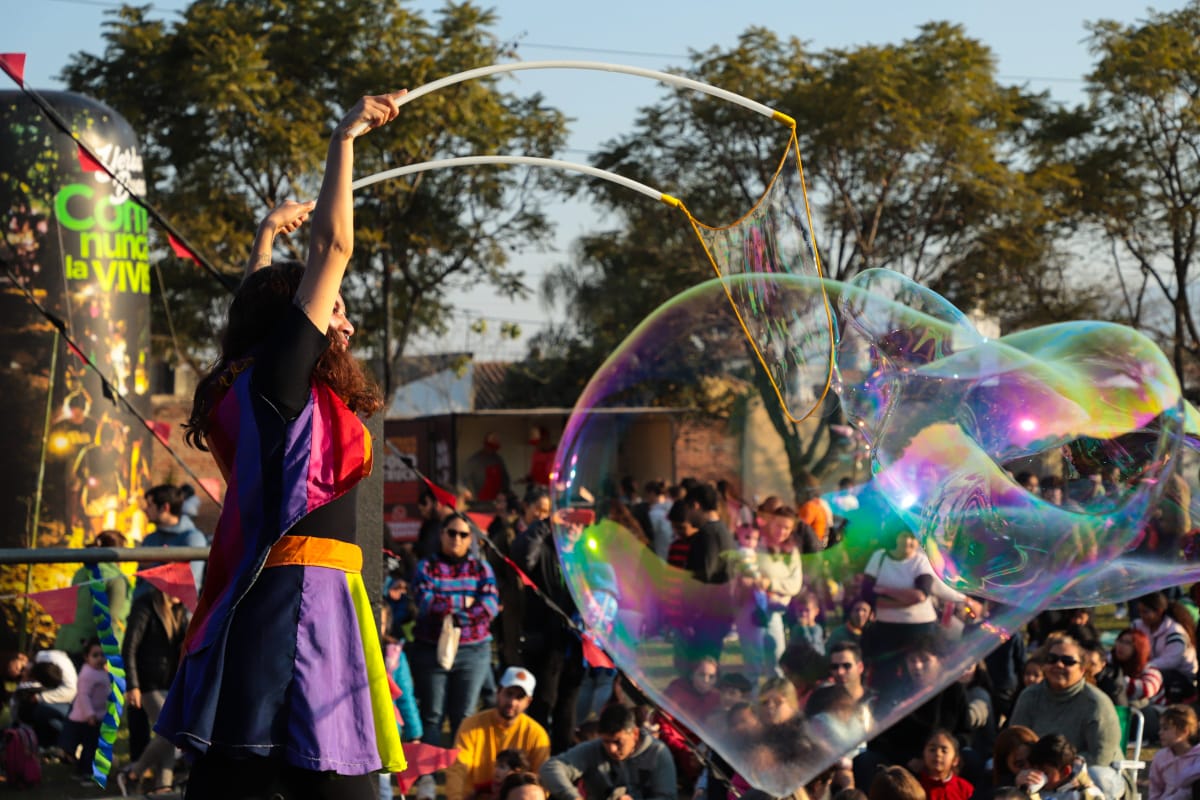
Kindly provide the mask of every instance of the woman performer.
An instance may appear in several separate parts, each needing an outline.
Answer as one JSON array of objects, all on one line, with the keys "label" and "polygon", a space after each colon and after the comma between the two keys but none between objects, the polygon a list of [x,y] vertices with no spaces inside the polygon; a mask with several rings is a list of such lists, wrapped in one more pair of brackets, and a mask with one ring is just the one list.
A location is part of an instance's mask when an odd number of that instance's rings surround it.
[{"label": "woman performer", "polygon": [[[354,137],[394,120],[402,93],[364,97],[339,121],[330,143],[324,177],[315,208],[307,264],[279,263],[256,270],[270,246],[256,245],[247,275],[232,302],[218,362],[198,386],[186,436],[190,444],[211,451],[229,486],[213,543],[204,590],[184,643],[184,657],[156,728],[194,758],[186,798],[374,798],[375,771],[402,771],[404,762],[370,601],[361,578],[362,554],[355,541],[355,486],[371,469],[370,436],[355,413],[372,414],[383,405],[379,392],[347,350],[352,328],[339,289],[353,248],[352,166]],[[279,230],[293,229],[308,207],[295,205],[265,222]]]}]

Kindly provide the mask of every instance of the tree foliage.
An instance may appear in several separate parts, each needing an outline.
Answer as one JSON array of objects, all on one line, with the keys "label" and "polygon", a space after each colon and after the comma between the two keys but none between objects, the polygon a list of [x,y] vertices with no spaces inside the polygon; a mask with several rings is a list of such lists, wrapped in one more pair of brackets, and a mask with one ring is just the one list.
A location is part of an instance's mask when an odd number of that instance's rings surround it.
[{"label": "tree foliage", "polygon": [[1076,110],[1057,140],[1059,161],[1071,168],[1078,185],[1075,208],[1081,219],[1100,229],[1109,244],[1120,296],[1118,315],[1123,322],[1154,332],[1169,350],[1180,378],[1196,384],[1200,341],[1194,291],[1200,217],[1200,2],[1193,1],[1177,11],[1152,13],[1144,20],[1129,26],[1106,20],[1091,25],[1091,47],[1098,60],[1088,78],[1089,107]]},{"label": "tree foliage", "polygon": [[[505,60],[513,54],[494,34],[495,15],[469,3],[447,3],[431,20],[401,4],[374,0],[315,0],[298,4],[275,0],[195,0],[176,23],[147,20],[148,7],[123,7],[107,25],[103,55],[76,54],[63,75],[70,88],[102,99],[126,117],[141,135],[154,200],[204,254],[236,274],[247,253],[257,219],[284,198],[315,196],[329,131],[343,109],[363,94],[416,86],[452,73]],[[551,230],[540,203],[558,179],[549,173],[484,170],[424,173],[370,187],[358,196],[355,258],[344,289],[361,334],[384,365],[384,379],[412,336],[422,330],[445,331],[446,294],[455,286],[483,281],[509,297],[527,292],[523,275],[509,264],[513,249],[541,246]],[[401,165],[455,155],[510,151],[546,156],[563,143],[567,120],[538,96],[520,97],[487,80],[463,83],[404,106],[400,122],[359,141],[355,174],[364,175]],[[201,356],[214,339],[227,298],[209,277],[183,267],[171,269],[166,282],[182,355]],[[303,247],[296,240],[282,245],[288,256],[301,257]]]},{"label": "tree foliage", "polygon": [[[997,316],[1006,328],[1082,315],[1094,306],[1095,292],[1070,283],[1063,240],[1071,231],[1074,175],[1052,160],[1031,158],[1028,151],[1053,113],[1044,97],[999,84],[989,48],[951,24],[930,22],[912,38],[896,44],[810,52],[799,42],[757,27],[745,31],[734,46],[695,52],[685,75],[749,96],[795,118],[814,217],[814,233],[827,275],[844,280],[869,267],[889,267],[932,286],[963,307]],[[542,286],[547,297],[569,308],[574,330],[544,334],[513,382],[523,391],[577,391],[603,358],[649,312],[682,289],[713,276],[711,267],[687,224],[667,208],[653,209],[608,184],[593,187],[593,195],[619,219],[619,227],[580,240],[573,262],[550,274]],[[778,123],[691,91],[676,90],[640,113],[635,131],[606,145],[593,162],[681,197],[696,216],[711,224],[728,224],[743,215],[765,192],[787,143],[787,133]],[[826,427],[821,446],[779,412],[771,418],[784,440],[793,469],[823,469],[848,442]],[[758,386],[769,412],[776,404],[764,375]],[[844,423],[833,406],[827,419]]]}]

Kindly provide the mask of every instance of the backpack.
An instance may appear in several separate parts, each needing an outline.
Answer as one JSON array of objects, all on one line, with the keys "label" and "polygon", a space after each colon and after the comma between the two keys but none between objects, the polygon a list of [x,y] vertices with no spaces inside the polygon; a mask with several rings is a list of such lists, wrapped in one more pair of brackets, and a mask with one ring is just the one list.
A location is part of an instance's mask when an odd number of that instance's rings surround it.
[{"label": "backpack", "polygon": [[41,783],[42,773],[36,735],[30,726],[22,724],[18,724],[4,730],[0,737],[0,756],[9,787],[18,788],[37,786]]}]

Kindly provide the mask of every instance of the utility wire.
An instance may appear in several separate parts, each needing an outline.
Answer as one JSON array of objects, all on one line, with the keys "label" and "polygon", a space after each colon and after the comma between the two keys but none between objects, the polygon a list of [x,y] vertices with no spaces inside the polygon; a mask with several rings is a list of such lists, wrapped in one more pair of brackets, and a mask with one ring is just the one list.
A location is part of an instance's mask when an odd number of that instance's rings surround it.
[{"label": "utility wire", "polygon": [[129,198],[145,209],[151,218],[155,220],[170,236],[187,250],[201,267],[217,280],[226,291],[233,293],[236,288],[233,280],[214,267],[210,261],[199,253],[156,207],[130,187],[127,182],[114,172],[86,142],[76,135],[69,124],[49,102],[17,76],[5,70],[22,91],[41,111],[52,124],[65,134],[105,172],[115,184],[119,186],[128,194]]},{"label": "utility wire", "polygon": [[2,266],[11,284],[19,290],[25,298],[51,325],[57,329],[75,355],[100,378],[104,394],[116,404],[123,407],[152,433],[153,438],[167,451],[189,477],[221,508],[221,501],[212,494],[177,452],[165,441],[157,435],[153,426],[111,382],[100,368],[73,339],[64,320],[44,307],[14,272],[11,264],[5,260],[0,260]]},{"label": "utility wire", "polygon": [[[469,515],[458,510],[456,506],[443,503],[450,507],[454,516],[463,521],[470,527],[481,544],[515,572],[520,582],[542,600],[551,611],[561,618],[566,627],[579,639],[593,644],[602,652],[597,640],[578,622],[549,597],[513,560],[500,549]],[[672,715],[658,707],[659,712],[664,714],[678,725],[677,729],[683,738],[685,745],[694,756],[710,770],[711,776],[728,784],[735,797],[742,797],[733,785],[731,777],[703,750],[694,733],[677,721]],[[399,459],[438,497],[440,503],[442,496],[452,500],[453,495],[438,486],[418,469],[414,457],[400,454]],[[384,553],[400,560],[398,556],[385,548]],[[634,684],[644,697],[646,693]],[[625,675],[626,679],[633,683],[629,676]]]}]

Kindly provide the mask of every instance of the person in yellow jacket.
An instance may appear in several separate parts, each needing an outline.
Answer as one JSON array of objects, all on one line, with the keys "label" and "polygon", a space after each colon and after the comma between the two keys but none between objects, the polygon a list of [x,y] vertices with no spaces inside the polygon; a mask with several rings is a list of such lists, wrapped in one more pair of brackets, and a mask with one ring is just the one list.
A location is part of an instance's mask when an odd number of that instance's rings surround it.
[{"label": "person in yellow jacket", "polygon": [[549,737],[545,729],[525,713],[531,702],[536,684],[532,673],[520,667],[509,667],[501,677],[496,706],[467,718],[460,725],[454,746],[459,751],[457,760],[447,771],[444,789],[446,800],[470,800],[480,793],[491,793],[497,755],[503,750],[514,749],[525,752],[534,774],[549,757],[550,749]]}]

